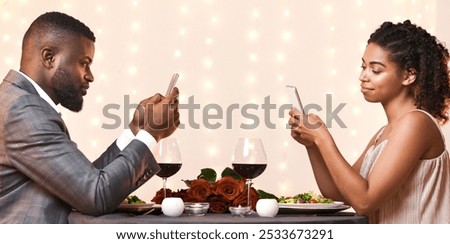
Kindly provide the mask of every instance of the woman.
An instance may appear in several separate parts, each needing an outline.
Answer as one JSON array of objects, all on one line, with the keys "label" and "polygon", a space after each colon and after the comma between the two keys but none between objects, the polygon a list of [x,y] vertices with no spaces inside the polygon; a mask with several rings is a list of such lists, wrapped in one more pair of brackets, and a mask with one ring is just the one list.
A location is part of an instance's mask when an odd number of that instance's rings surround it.
[{"label": "woman", "polygon": [[443,135],[439,127],[448,121],[447,111],[450,97],[449,71],[448,66],[449,54],[447,49],[425,30],[407,21],[396,24],[385,22],[371,35],[362,59],[362,70],[360,76],[362,94],[368,102],[380,102],[387,116],[387,123],[369,142],[361,156],[352,166],[343,158],[327,128],[318,116],[313,114],[303,115],[293,108],[290,112],[289,123],[292,127],[291,134],[294,139],[306,147],[319,189],[325,197],[344,201],[351,205],[358,214],[369,216],[369,223],[450,223],[450,162]]}]

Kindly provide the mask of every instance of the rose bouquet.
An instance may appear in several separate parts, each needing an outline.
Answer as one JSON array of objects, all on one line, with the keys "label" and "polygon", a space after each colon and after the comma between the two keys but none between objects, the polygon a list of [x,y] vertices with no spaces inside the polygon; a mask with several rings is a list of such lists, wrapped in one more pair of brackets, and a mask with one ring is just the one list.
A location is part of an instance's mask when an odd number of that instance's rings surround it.
[{"label": "rose bouquet", "polygon": [[[166,188],[166,197],[178,197],[182,198],[184,202],[210,202],[210,207],[208,212],[213,213],[222,213],[227,212],[230,206],[247,206],[247,191],[250,190],[250,201],[253,209],[255,209],[257,200],[260,198],[278,198],[271,194],[267,193],[261,190],[256,190],[252,187],[248,188],[245,183],[245,179],[236,174],[232,169],[227,167],[222,173],[220,179],[216,181],[217,175],[213,169],[208,168],[202,169],[200,174],[195,180],[184,180],[188,188],[175,191]],[[164,197],[163,189],[160,189],[153,198],[151,202],[161,203]]]}]

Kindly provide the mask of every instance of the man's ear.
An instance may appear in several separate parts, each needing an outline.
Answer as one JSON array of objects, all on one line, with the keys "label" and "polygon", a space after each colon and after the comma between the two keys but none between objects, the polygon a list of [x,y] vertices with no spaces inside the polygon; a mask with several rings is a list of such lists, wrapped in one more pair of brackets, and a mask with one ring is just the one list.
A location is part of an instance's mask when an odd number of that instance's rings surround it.
[{"label": "man's ear", "polygon": [[405,72],[405,76],[403,83],[403,85],[407,86],[410,85],[416,81],[417,73],[416,69],[412,68],[411,68],[406,71]]},{"label": "man's ear", "polygon": [[53,68],[55,65],[55,52],[50,48],[43,48],[41,52],[41,58],[43,65],[49,69]]}]

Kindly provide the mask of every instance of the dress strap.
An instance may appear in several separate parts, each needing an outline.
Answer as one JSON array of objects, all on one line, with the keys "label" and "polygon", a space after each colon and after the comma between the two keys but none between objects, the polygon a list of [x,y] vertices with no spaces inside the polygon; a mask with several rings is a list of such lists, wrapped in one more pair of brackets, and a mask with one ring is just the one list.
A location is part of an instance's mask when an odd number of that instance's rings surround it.
[{"label": "dress strap", "polygon": [[383,133],[386,126],[383,126],[377,134],[376,138],[375,139],[374,145],[377,145],[378,142]]},{"label": "dress strap", "polygon": [[435,124],[439,130],[444,143],[445,144],[446,144],[445,141],[445,137],[441,127],[437,121],[436,118],[434,118],[431,114],[424,110],[420,109],[416,109],[412,111],[418,111],[423,113],[429,116],[430,118]]}]

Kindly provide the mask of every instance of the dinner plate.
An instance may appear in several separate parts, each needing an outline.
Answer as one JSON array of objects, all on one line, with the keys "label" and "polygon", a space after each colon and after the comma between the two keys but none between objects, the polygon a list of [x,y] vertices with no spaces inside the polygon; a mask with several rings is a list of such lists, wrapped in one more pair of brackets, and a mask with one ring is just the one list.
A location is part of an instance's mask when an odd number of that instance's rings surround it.
[{"label": "dinner plate", "polygon": [[136,214],[144,213],[156,207],[154,202],[149,202],[151,203],[133,204],[121,204],[117,207],[115,211],[118,212],[124,212]]},{"label": "dinner plate", "polygon": [[335,201],[332,203],[279,203],[279,207],[287,208],[302,209],[331,209],[339,207],[343,205],[344,203],[339,201]]},{"label": "dinner plate", "polygon": [[342,204],[339,201],[338,203],[332,206],[322,206],[325,204],[315,204],[315,206],[293,206],[294,204],[281,204],[279,207],[279,214],[326,214],[335,213],[340,211],[345,210],[350,208],[350,206]]}]

